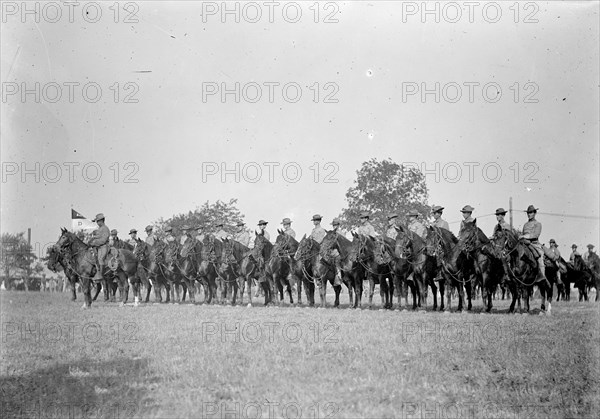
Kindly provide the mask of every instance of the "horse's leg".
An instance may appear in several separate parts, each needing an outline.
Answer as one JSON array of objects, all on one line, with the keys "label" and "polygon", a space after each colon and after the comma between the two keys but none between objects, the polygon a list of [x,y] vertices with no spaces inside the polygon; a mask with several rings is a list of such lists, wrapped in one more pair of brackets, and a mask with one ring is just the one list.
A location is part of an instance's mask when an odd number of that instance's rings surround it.
[{"label": "horse's leg", "polygon": [[335,294],[335,298],[334,307],[339,307],[340,303],[339,298],[341,292],[342,286],[340,285],[334,285],[332,284]]},{"label": "horse's leg", "polygon": [[319,292],[321,303],[321,307],[324,308],[326,307],[326,293],[327,281],[326,276],[325,274],[321,280],[321,287],[319,288]]}]

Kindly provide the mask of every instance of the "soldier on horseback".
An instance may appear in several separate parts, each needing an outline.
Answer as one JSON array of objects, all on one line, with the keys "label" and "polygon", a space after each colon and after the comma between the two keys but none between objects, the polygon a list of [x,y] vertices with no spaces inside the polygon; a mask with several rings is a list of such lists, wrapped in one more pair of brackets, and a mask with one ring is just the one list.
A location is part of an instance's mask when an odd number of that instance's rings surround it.
[{"label": "soldier on horseback", "polygon": [[126,242],[129,244],[133,247],[134,251],[136,247],[141,241],[142,240],[137,237],[137,231],[134,227],[134,229],[131,229],[129,233],[130,237],[130,239]]},{"label": "soldier on horseback", "polygon": [[313,230],[311,232],[310,237],[318,243],[320,244],[323,240],[327,233],[325,229],[320,225],[322,218],[322,216],[318,214],[314,214],[311,220],[313,222],[314,226]]},{"label": "soldier on horseback", "polygon": [[234,237],[234,239],[246,247],[249,247],[250,243],[250,235],[246,229],[245,227],[245,223],[243,221],[239,221],[236,225],[237,228],[238,226],[238,230],[236,233]]},{"label": "soldier on horseback", "polygon": [[368,211],[362,211],[360,214],[360,220],[361,224],[358,229],[358,234],[365,236],[377,237],[378,235],[374,228],[370,222],[370,215]]},{"label": "soldier on horseback", "polygon": [[572,252],[569,259],[571,263],[573,263],[576,256],[581,256],[579,252],[577,250],[577,246],[576,244],[572,244],[571,249],[572,247]]},{"label": "soldier on horseback", "polygon": [[114,229],[110,231],[109,243],[109,247],[111,246],[117,248],[121,248],[121,241],[118,237],[118,231],[115,229]]},{"label": "soldier on horseback", "polygon": [[419,213],[415,210],[410,210],[408,214],[407,213],[409,220],[408,225],[408,229],[422,238],[425,239],[426,235],[427,235],[427,231],[424,225],[420,222],[418,220]]},{"label": "soldier on horseback", "polygon": [[98,225],[98,229],[94,230],[88,243],[88,245],[96,249],[96,272],[94,277],[94,281],[99,281],[103,280],[103,270],[106,265],[106,258],[108,251],[108,244],[110,236],[110,229],[105,224],[105,219],[104,214],[100,213],[96,215],[94,220]]},{"label": "soldier on horseback", "polygon": [[182,234],[180,238],[180,245],[182,246],[189,240],[194,240],[194,239],[191,233],[191,228],[189,225],[185,224],[181,227],[182,233]]},{"label": "soldier on horseback", "polygon": [[[334,285],[342,285],[341,274],[341,269],[340,265],[341,261],[340,259],[340,255],[337,249],[332,249],[331,253],[331,257],[333,258],[335,266],[336,272],[334,281]],[[338,218],[334,218],[332,222],[333,230],[335,232],[338,234],[342,234],[338,231],[341,224],[340,220]]]},{"label": "soldier on horseback", "polygon": [[448,222],[441,218],[444,208],[445,207],[438,206],[434,206],[431,211],[434,218],[434,223],[433,221],[432,226],[446,229],[446,230],[450,231],[449,225]]},{"label": "soldier on horseback", "polygon": [[505,230],[507,231],[511,231],[512,230],[509,224],[504,219],[507,212],[504,208],[498,208],[495,213],[498,222],[495,226],[493,232],[493,237],[496,238]]},{"label": "soldier on horseback", "polygon": [[463,216],[463,220],[461,222],[459,232],[459,237],[461,236],[465,226],[467,223],[471,223],[475,220],[471,217],[474,208],[469,205],[467,205],[462,208],[460,212],[461,212]]},{"label": "soldier on horseback", "polygon": [[536,278],[536,282],[542,280],[547,280],[545,276],[544,253],[541,245],[538,240],[542,230],[542,224],[534,218],[536,217],[537,209],[533,205],[529,205],[526,211],[528,218],[528,220],[523,227],[523,234],[518,238],[522,239],[526,239],[528,244],[533,248],[535,253],[538,267],[538,277]]},{"label": "soldier on horseback", "polygon": [[396,228],[396,224],[398,215],[397,213],[392,213],[387,216],[388,223],[388,227],[389,226],[386,232],[386,236],[394,240],[396,239],[398,232]]},{"label": "soldier on horseback", "polygon": [[291,227],[291,223],[293,222],[289,219],[291,218],[284,218],[281,224],[283,225],[284,229],[284,233],[292,237],[293,238],[295,238],[296,234],[294,230]]},{"label": "soldier on horseback", "polygon": [[270,241],[270,236],[268,232],[266,231],[266,227],[268,223],[267,221],[261,219],[258,224],[259,229],[261,230],[261,234],[268,240]]},{"label": "soldier on horseback", "polygon": [[153,231],[153,227],[149,224],[145,229],[147,236],[145,240],[146,244],[150,247],[152,247],[158,240],[154,232]]},{"label": "soldier on horseback", "polygon": [[222,222],[218,222],[215,226],[215,227],[217,230],[216,234],[215,232],[215,237],[220,240],[222,241],[230,235],[223,229],[224,225],[224,223]]}]

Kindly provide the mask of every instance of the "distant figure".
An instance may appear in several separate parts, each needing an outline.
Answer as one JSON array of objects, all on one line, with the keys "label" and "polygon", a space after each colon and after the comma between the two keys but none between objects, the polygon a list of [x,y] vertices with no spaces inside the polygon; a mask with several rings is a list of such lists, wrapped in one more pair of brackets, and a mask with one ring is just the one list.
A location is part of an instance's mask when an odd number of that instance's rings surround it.
[{"label": "distant figure", "polygon": [[296,235],[295,231],[291,228],[291,223],[293,222],[289,219],[291,218],[284,218],[281,223],[283,225],[284,229],[284,233],[294,238],[296,237]]},{"label": "distant figure", "polygon": [[268,222],[264,220],[261,219],[258,224],[258,226],[261,232],[260,234],[263,234],[266,239],[270,241],[270,236],[266,229]]},{"label": "distant figure", "polygon": [[446,230],[450,231],[449,225],[448,222],[441,218],[444,208],[445,207],[438,206],[434,206],[432,209],[432,214],[434,218],[434,222],[432,224],[433,226],[446,229]]}]

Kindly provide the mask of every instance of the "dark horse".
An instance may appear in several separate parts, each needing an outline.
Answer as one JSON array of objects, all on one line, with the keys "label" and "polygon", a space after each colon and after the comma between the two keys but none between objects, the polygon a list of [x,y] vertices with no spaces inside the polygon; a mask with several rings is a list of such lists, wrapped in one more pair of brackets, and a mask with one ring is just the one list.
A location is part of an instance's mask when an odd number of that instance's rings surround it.
[{"label": "dark horse", "polygon": [[208,296],[204,301],[208,304],[212,303],[213,298],[217,299],[217,278],[219,278],[219,271],[218,273],[222,252],[223,243],[212,234],[206,234],[202,241],[201,256],[201,260],[198,272],[198,276],[203,283],[207,284]]},{"label": "dark horse", "polygon": [[[410,268],[405,267],[403,270],[405,275],[408,272],[412,273],[412,279],[408,276],[406,280],[413,296],[413,310],[420,306],[426,307],[427,303],[427,288],[431,286],[434,301],[433,310],[437,310],[438,306],[437,301],[437,291],[438,285],[434,282],[437,275],[437,261],[434,255],[429,254],[425,240],[417,234],[409,230],[406,226],[400,224],[395,227],[398,232],[395,245],[395,254],[396,260],[400,259],[401,264],[410,263]],[[439,284],[441,293],[440,310],[444,310],[444,302],[443,297],[444,291],[443,282]]]},{"label": "dark horse", "polygon": [[522,296],[525,304],[525,309],[528,313],[530,308],[529,302],[529,298],[533,293],[533,288],[536,284],[539,289],[542,301],[540,314],[546,313],[551,315],[551,305],[549,301],[546,308],[546,296],[550,285],[548,281],[538,277],[538,270],[536,250],[529,247],[525,239],[520,239],[516,232],[509,230],[503,230],[496,241],[502,250],[502,258],[504,269],[507,274],[512,296],[512,301],[508,311],[510,313],[514,312],[515,301]]},{"label": "dark horse", "polygon": [[259,234],[255,232],[254,248],[252,249],[251,256],[258,265],[259,278],[258,281],[264,292],[265,297],[264,306],[268,305],[272,301],[273,288],[272,275],[266,268],[272,256],[273,245],[269,240],[265,238],[262,232]]},{"label": "dark horse", "polygon": [[185,283],[191,303],[195,303],[196,281],[204,286],[205,296],[211,291],[208,284],[202,282],[198,274],[202,258],[202,243],[195,238],[188,238],[184,243],[180,251],[180,257],[177,262],[177,266],[182,279]]},{"label": "dark horse", "polygon": [[[237,241],[225,238],[222,250],[220,274],[227,278],[228,281],[237,280],[237,287],[240,291],[240,304],[243,304],[243,296],[246,285],[248,288],[248,295],[249,301],[248,306],[252,306],[252,284],[254,279],[258,280],[258,267],[253,258],[250,257],[251,252],[249,248]],[[235,298],[231,303],[235,305]]]},{"label": "dark horse", "polygon": [[[566,276],[567,280],[567,284],[573,283],[578,290],[579,296],[579,301],[588,301],[588,289],[595,286],[597,279],[594,274],[594,271],[586,264],[581,255],[575,255],[572,263],[567,263],[567,272]],[[596,302],[598,299],[598,293],[596,293]]]},{"label": "dark horse", "polygon": [[268,262],[265,270],[267,274],[272,280],[278,291],[280,303],[284,301],[284,285],[289,296],[290,304],[294,304],[292,293],[292,287],[295,282],[295,270],[294,268],[296,264],[293,256],[296,252],[298,248],[298,243],[294,238],[287,234],[282,230],[278,230],[278,235],[274,246],[271,253],[271,257]]},{"label": "dark horse", "polygon": [[[305,234],[299,243],[298,248],[294,256],[295,262],[296,263],[295,270],[296,272],[300,272],[307,300],[309,306],[314,306],[315,302],[315,291],[318,280],[314,275],[313,262],[319,254],[320,250],[320,245],[310,237],[309,238]],[[298,292],[300,293],[301,286],[298,282]]]},{"label": "dark horse", "polygon": [[[84,304],[82,308],[87,308],[91,307],[92,300],[91,295],[91,282],[96,272],[95,256],[91,253],[91,247],[86,244],[74,234],[63,228],[61,231],[61,235],[55,246],[66,254],[71,262],[71,266],[81,281],[84,298]],[[119,249],[115,273],[118,279],[119,290],[122,298],[122,304],[127,303],[128,287],[128,279],[134,277],[137,271],[138,261],[135,257],[132,252],[124,249]]]},{"label": "dark horse", "polygon": [[[451,302],[453,290],[457,290],[459,299],[457,310],[462,312],[464,304],[464,284],[470,285],[474,272],[472,268],[472,264],[467,263],[465,254],[463,253],[458,245],[458,240],[451,231],[438,227],[430,226],[428,229],[428,234],[426,238],[428,253],[436,257],[438,262],[438,268],[441,268],[441,272],[442,276],[440,290],[446,289],[446,301],[447,309],[451,309]],[[440,296],[444,299],[443,291]]]},{"label": "dark horse", "polygon": [[[501,282],[504,276],[504,270],[501,255],[503,247],[502,244],[498,245],[490,240],[477,225],[476,219],[472,222],[466,223],[459,239],[458,247],[466,256],[465,264],[472,263],[477,281],[480,285],[483,303],[486,312],[490,312],[493,306],[492,301],[495,291]],[[473,287],[467,286],[467,294],[469,301],[469,310],[471,307],[471,299]]]},{"label": "dark horse", "polygon": [[61,252],[61,250],[55,246],[48,247],[47,253],[48,255],[46,259],[47,263],[47,267],[53,272],[57,272],[58,267],[57,264],[61,266],[71,286],[71,293],[72,291],[71,301],[76,301],[76,283],[79,282],[79,277],[71,265],[71,262],[68,258],[65,253]]}]

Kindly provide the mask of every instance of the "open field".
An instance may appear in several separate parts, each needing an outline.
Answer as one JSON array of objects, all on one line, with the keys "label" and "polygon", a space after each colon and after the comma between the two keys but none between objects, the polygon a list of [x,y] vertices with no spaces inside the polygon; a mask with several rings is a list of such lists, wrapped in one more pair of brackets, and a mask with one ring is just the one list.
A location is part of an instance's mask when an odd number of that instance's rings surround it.
[{"label": "open field", "polygon": [[[2,365],[1,386],[3,417],[95,417],[118,418],[136,417],[275,418],[407,418],[411,417],[516,418],[595,417],[599,416],[600,352],[599,303],[577,303],[575,290],[570,302],[553,303],[553,316],[492,314],[480,314],[481,301],[476,301],[474,314],[282,307],[241,307],[180,304],[149,304],[136,307],[100,302],[94,303],[91,310],[80,311],[82,301],[70,302],[68,294],[8,292],[0,293],[2,312]],[[497,310],[505,310],[509,301],[494,301]],[[531,305],[539,311],[539,299]]]}]

